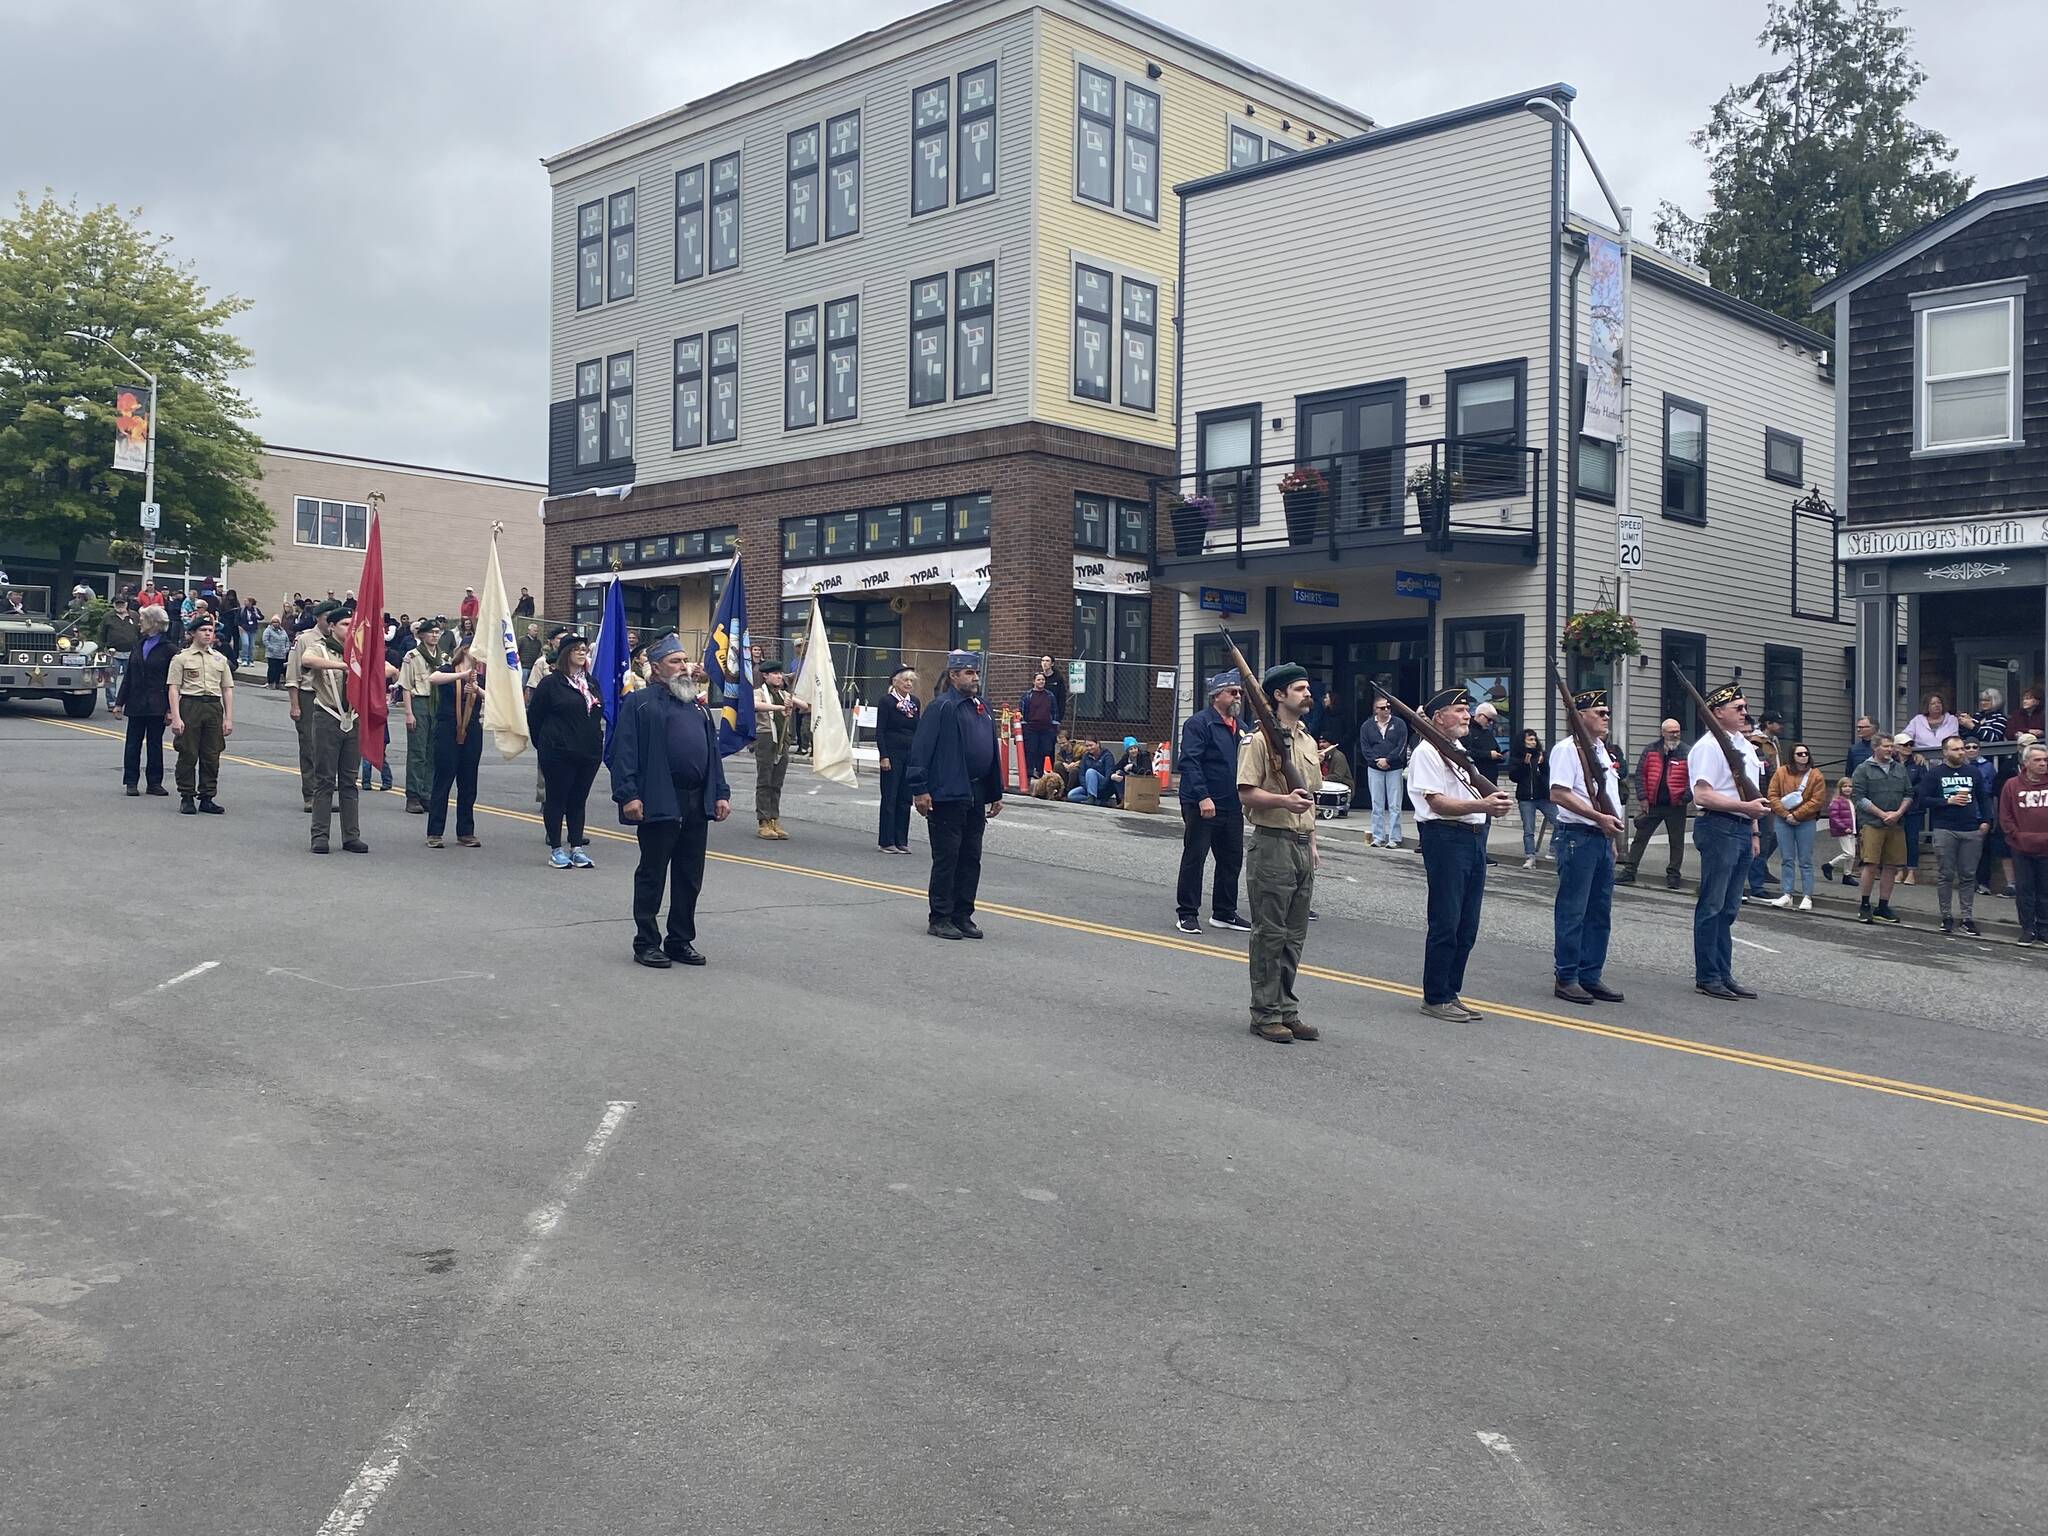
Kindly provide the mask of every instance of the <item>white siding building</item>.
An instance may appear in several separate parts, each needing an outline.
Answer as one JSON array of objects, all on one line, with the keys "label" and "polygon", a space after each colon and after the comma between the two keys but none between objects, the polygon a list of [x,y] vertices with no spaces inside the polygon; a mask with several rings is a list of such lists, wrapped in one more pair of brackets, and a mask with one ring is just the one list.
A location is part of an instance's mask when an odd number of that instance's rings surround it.
[{"label": "white siding building", "polygon": [[[1160,581],[1181,591],[1183,711],[1220,655],[1219,624],[1258,636],[1259,658],[1301,661],[1334,696],[1335,738],[1352,740],[1376,680],[1414,701],[1454,680],[1498,701],[1509,725],[1556,735],[1559,703],[1547,679],[1566,620],[1615,596],[1614,448],[1577,437],[1587,329],[1587,223],[1570,215],[1565,132],[1523,107],[1530,93],[1570,106],[1572,90],[1559,84],[1183,186],[1178,477],[1170,491],[1216,501],[1174,512],[1163,495],[1155,543]],[[1702,688],[1740,673],[1755,712],[1777,707],[1823,762],[1844,755],[1852,724],[1844,654],[1853,629],[1837,616],[1828,518],[1792,510],[1811,487],[1832,495],[1834,413],[1823,337],[1712,290],[1697,272],[1639,244],[1635,258],[1629,510],[1645,520],[1645,562],[1629,593],[1644,652],[1626,667],[1630,751],[1676,708],[1664,663],[1676,659]],[[1287,496],[1280,481],[1299,464],[1315,468],[1325,485]],[[1570,682],[1611,681],[1604,667],[1572,661]]]}]

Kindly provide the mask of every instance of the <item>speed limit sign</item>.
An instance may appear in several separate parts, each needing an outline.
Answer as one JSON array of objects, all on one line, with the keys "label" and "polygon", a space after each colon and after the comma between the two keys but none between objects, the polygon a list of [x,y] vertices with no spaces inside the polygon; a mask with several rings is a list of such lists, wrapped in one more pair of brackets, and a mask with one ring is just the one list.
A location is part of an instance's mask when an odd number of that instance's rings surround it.
[{"label": "speed limit sign", "polygon": [[1626,514],[1618,517],[1618,551],[1617,568],[1623,572],[1640,572],[1644,567],[1643,546],[1644,520],[1640,515]]}]

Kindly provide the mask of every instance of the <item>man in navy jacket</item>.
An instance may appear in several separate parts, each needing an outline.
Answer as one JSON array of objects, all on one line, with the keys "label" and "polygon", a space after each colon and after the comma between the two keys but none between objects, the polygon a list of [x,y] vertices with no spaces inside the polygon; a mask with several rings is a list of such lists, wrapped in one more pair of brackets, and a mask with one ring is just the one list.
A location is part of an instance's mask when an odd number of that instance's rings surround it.
[{"label": "man in navy jacket", "polygon": [[[641,850],[633,887],[634,960],[652,968],[707,963],[694,945],[696,905],[702,887],[709,823],[725,821],[730,811],[730,788],[722,767],[715,724],[687,678],[688,660],[677,637],[670,633],[648,650],[653,677],[648,686],[622,698],[615,727],[611,779],[622,823],[634,827]],[[665,886],[671,896],[665,941],[657,921]]]},{"label": "man in navy jacket", "polygon": [[918,722],[909,757],[908,781],[913,807],[928,820],[932,857],[929,897],[928,934],[945,939],[981,939],[984,933],[973,921],[986,821],[1000,814],[1003,788],[997,756],[994,720],[982,695],[980,660],[974,653],[955,650],[947,655],[947,687],[926,707]]},{"label": "man in navy jacket", "polygon": [[1198,933],[1202,877],[1207,856],[1214,851],[1215,865],[1211,910],[1212,927],[1245,932],[1252,926],[1238,911],[1238,881],[1243,859],[1243,817],[1236,786],[1240,732],[1237,718],[1243,682],[1234,668],[1209,679],[1207,707],[1191,715],[1182,727],[1178,762],[1180,803],[1184,826],[1183,847],[1176,892],[1177,928],[1184,933]]}]

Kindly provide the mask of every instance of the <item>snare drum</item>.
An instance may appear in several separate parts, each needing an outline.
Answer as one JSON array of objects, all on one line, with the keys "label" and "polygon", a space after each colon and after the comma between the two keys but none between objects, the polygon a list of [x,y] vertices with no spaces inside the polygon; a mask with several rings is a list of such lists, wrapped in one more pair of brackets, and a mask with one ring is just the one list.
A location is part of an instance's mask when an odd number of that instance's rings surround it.
[{"label": "snare drum", "polygon": [[1325,784],[1316,793],[1316,815],[1318,819],[1334,819],[1348,816],[1352,790],[1341,784]]}]

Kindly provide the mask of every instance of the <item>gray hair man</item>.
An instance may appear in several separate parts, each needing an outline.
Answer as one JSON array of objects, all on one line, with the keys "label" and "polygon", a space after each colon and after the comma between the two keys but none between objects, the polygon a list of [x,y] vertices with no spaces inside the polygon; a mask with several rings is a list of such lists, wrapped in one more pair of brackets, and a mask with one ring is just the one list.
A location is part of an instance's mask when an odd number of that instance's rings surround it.
[{"label": "gray hair man", "polygon": [[1243,681],[1235,669],[1226,669],[1208,680],[1207,704],[1182,724],[1177,762],[1179,803],[1183,820],[1183,846],[1176,891],[1176,927],[1181,933],[1198,934],[1202,878],[1206,861],[1213,852],[1215,867],[1210,909],[1212,927],[1247,933],[1252,926],[1239,910],[1238,891],[1244,851],[1244,818],[1235,782],[1241,739],[1239,716]]}]

